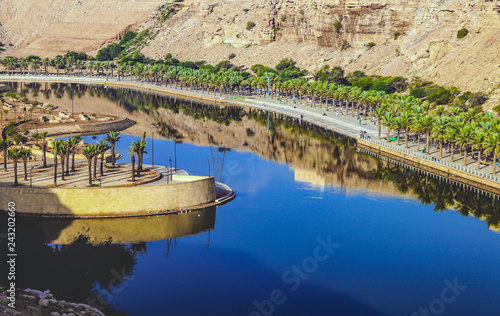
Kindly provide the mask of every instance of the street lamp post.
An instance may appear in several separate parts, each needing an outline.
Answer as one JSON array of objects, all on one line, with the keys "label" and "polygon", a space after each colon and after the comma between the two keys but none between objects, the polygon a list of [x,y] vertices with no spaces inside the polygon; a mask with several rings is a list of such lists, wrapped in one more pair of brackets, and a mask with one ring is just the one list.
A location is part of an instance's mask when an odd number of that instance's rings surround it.
[{"label": "street lamp post", "polygon": [[174,136],[174,162],[175,170],[177,170],[177,166],[176,153],[177,137]]},{"label": "street lamp post", "polygon": [[154,132],[152,132],[152,165],[154,168]]},{"label": "street lamp post", "polygon": [[74,108],[73,97],[73,95],[71,99],[72,101],[72,113],[71,117],[74,118]]},{"label": "street lamp post", "polygon": [[270,89],[270,80],[269,76],[266,75],[268,88],[267,92],[268,96],[268,99],[270,99],[269,91]]},{"label": "street lamp post", "polygon": [[34,167],[35,166],[31,166],[30,173],[30,187],[32,187],[32,174]]},{"label": "street lamp post", "polygon": [[170,156],[169,160],[170,164],[170,181],[172,181],[172,177],[173,173],[172,168],[172,161]]}]

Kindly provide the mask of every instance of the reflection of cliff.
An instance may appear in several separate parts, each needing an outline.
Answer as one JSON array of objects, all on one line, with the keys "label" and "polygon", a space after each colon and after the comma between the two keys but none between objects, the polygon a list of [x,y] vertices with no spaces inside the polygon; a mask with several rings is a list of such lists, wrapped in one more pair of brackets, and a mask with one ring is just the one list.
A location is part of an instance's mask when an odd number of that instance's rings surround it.
[{"label": "reflection of cliff", "polygon": [[80,235],[83,234],[88,237],[91,243],[97,244],[111,240],[114,243],[123,243],[151,241],[169,239],[200,233],[214,228],[216,211],[214,207],[212,208],[180,214],[174,214],[164,215],[157,217],[138,217],[103,219],[81,219],[72,221],[53,219],[44,219],[39,222],[41,229],[43,242],[53,244],[68,244],[72,242]]},{"label": "reflection of cliff", "polygon": [[[231,120],[227,126],[206,118],[202,118],[202,109],[197,109],[193,104],[193,109],[200,112],[200,118],[196,119],[192,115],[184,115],[183,110],[176,114],[170,109],[160,108],[156,114],[152,114],[159,126],[187,142],[202,145],[212,145],[230,147],[240,150],[250,151],[264,158],[283,163],[289,164],[291,168],[295,170],[296,180],[308,182],[314,185],[328,185],[341,186],[348,190],[365,190],[387,194],[399,195],[398,191],[389,183],[374,180],[372,175],[378,167],[376,160],[356,153],[354,147],[349,146],[350,140],[344,137],[337,138],[332,132],[312,126],[301,125],[296,121],[276,117],[272,114],[270,118],[270,132],[267,131],[267,114],[254,110],[247,109],[241,110],[245,116],[241,116],[239,120]],[[221,109],[221,113],[231,110]]]}]

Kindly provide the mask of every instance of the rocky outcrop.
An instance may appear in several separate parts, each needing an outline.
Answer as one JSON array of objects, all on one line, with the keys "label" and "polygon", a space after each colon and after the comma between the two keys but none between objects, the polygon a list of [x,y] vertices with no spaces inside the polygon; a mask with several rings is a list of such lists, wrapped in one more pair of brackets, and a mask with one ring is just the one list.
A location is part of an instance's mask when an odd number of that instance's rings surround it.
[{"label": "rocky outcrop", "polygon": [[30,316],[47,315],[56,316],[60,315],[75,316],[83,315],[92,316],[104,316],[105,314],[96,309],[84,304],[79,304],[56,300],[49,291],[42,292],[30,289],[22,290],[16,289],[16,308],[13,309],[8,306],[9,301],[8,298],[9,294],[5,287],[0,287],[0,315],[25,316]]}]

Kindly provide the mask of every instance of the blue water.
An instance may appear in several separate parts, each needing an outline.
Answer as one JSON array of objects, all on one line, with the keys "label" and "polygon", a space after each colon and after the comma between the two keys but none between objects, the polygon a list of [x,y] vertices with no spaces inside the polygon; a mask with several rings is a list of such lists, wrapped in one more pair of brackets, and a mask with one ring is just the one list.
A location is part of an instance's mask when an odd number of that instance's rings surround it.
[{"label": "blue water", "polygon": [[[408,198],[382,196],[360,190],[350,195],[338,189],[316,187],[295,181],[294,172],[288,165],[266,160],[252,154],[232,150],[226,155],[224,181],[238,192],[235,200],[217,209],[215,229],[198,235],[179,238],[170,247],[167,259],[167,241],[147,242],[147,253],[138,254],[133,278],[117,288],[108,298],[110,305],[134,315],[427,315],[418,308],[427,308],[429,315],[497,315],[500,311],[500,274],[496,266],[500,259],[500,236],[487,228],[486,222],[470,217],[464,217],[453,211],[435,212],[433,207]],[[207,159],[211,159],[211,148],[184,143],[177,145],[177,166],[194,174],[208,175]],[[171,155],[174,161],[174,142],[155,139],[155,164],[165,164]],[[130,159],[126,155],[129,144],[139,137],[123,135],[117,150],[124,154],[123,163]],[[323,247],[316,253],[322,256],[314,259],[315,250],[322,244],[318,239],[336,244],[329,254]],[[446,289],[455,282],[460,285],[456,292]],[[150,152],[144,163],[152,163]],[[293,270],[293,265],[302,266],[299,272]]]}]

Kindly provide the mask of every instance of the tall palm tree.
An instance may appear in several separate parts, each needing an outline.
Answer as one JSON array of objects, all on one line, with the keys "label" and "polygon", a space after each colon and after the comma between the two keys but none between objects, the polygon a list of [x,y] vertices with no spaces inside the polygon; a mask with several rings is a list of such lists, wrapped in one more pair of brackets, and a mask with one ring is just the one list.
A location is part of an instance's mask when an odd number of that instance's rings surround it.
[{"label": "tall palm tree", "polygon": [[45,71],[45,75],[49,74],[48,73],[48,67],[49,67],[51,63],[49,58],[46,58],[42,60],[42,66],[43,66]]},{"label": "tall palm tree", "polygon": [[468,165],[467,164],[467,157],[468,151],[467,149],[470,143],[473,136],[473,132],[470,124],[466,124],[466,125],[460,127],[457,134],[457,138],[456,142],[464,151],[464,166]]},{"label": "tall palm tree", "polygon": [[75,136],[67,140],[68,141],[69,147],[72,158],[71,171],[74,172],[75,170],[75,157],[77,150],[78,145],[79,145],[82,140],[81,136]]},{"label": "tall palm tree", "polygon": [[447,139],[449,143],[451,154],[451,162],[454,162],[454,153],[455,149],[454,147],[457,134],[457,130],[456,127],[452,126],[446,128],[445,139]]},{"label": "tall palm tree", "polygon": [[477,160],[477,170],[481,169],[480,168],[481,156],[483,148],[482,148],[484,137],[485,136],[483,132],[479,130],[477,130],[474,134],[471,140],[471,144],[473,149],[475,149],[478,157]]},{"label": "tall palm tree", "polygon": [[92,160],[96,154],[95,148],[93,145],[89,144],[88,144],[83,148],[82,153],[86,158],[88,163],[88,172],[89,178],[88,176],[89,186],[92,186]]},{"label": "tall palm tree", "polygon": [[138,155],[138,147],[139,147],[137,142],[133,141],[128,154],[131,155],[132,174],[132,182],[135,182],[135,174],[136,176],[135,168],[135,164],[136,160],[135,156]]},{"label": "tall palm tree", "polygon": [[419,126],[422,132],[425,132],[426,136],[426,149],[428,154],[430,154],[430,134],[434,120],[433,116],[429,115],[424,115],[419,121]]},{"label": "tall palm tree", "polygon": [[445,138],[448,121],[447,117],[436,117],[436,119],[433,124],[432,127],[431,133],[431,137],[439,142],[440,150],[440,154],[439,158],[442,159],[443,153],[443,142]]},{"label": "tall palm tree", "polygon": [[69,154],[69,148],[68,143],[64,142],[60,139],[58,145],[54,153],[54,157],[59,156],[61,159],[61,165],[62,169],[61,176],[61,180],[65,181],[65,162],[66,158]]},{"label": "tall palm tree", "polygon": [[4,139],[0,139],[0,150],[3,150],[4,162],[4,170],[7,171],[7,166],[8,150],[13,144],[9,137],[8,139],[2,140]]},{"label": "tall palm tree", "polygon": [[112,167],[115,168],[116,157],[115,156],[115,148],[116,144],[120,139],[121,137],[119,132],[115,132],[113,131],[109,133],[108,133],[105,139],[110,145],[111,147]]},{"label": "tall palm tree", "polygon": [[378,138],[380,141],[381,137],[381,130],[383,123],[382,121],[384,116],[386,112],[386,107],[384,106],[379,106],[381,107],[377,107],[373,113],[371,115],[377,119],[378,131]]},{"label": "tall palm tree", "polygon": [[493,174],[496,174],[497,156],[500,151],[500,134],[495,132],[493,133],[488,133],[485,138],[483,142],[484,153],[488,154],[493,153]]},{"label": "tall palm tree", "polygon": [[20,151],[20,158],[22,159],[24,168],[24,180],[26,181],[28,180],[27,173],[28,175],[27,168],[27,162],[28,160],[33,158],[32,151],[31,149],[26,148],[22,148]]},{"label": "tall palm tree", "polygon": [[42,154],[43,166],[46,167],[47,167],[47,159],[46,154],[47,148],[47,144],[46,140],[49,135],[48,132],[44,131],[38,133],[38,138],[39,136],[41,140],[42,138]]},{"label": "tall palm tree", "polygon": [[103,175],[104,162],[104,158],[106,151],[110,148],[106,141],[104,140],[97,144],[97,149],[100,156],[100,176],[101,178],[105,175]]},{"label": "tall palm tree", "polygon": [[8,150],[7,157],[8,155],[9,160],[11,160],[13,161],[14,169],[14,180],[15,178],[14,186],[18,186],[20,184],[18,183],[17,166],[18,162],[21,157],[21,148],[19,147],[15,147],[13,148]]}]

